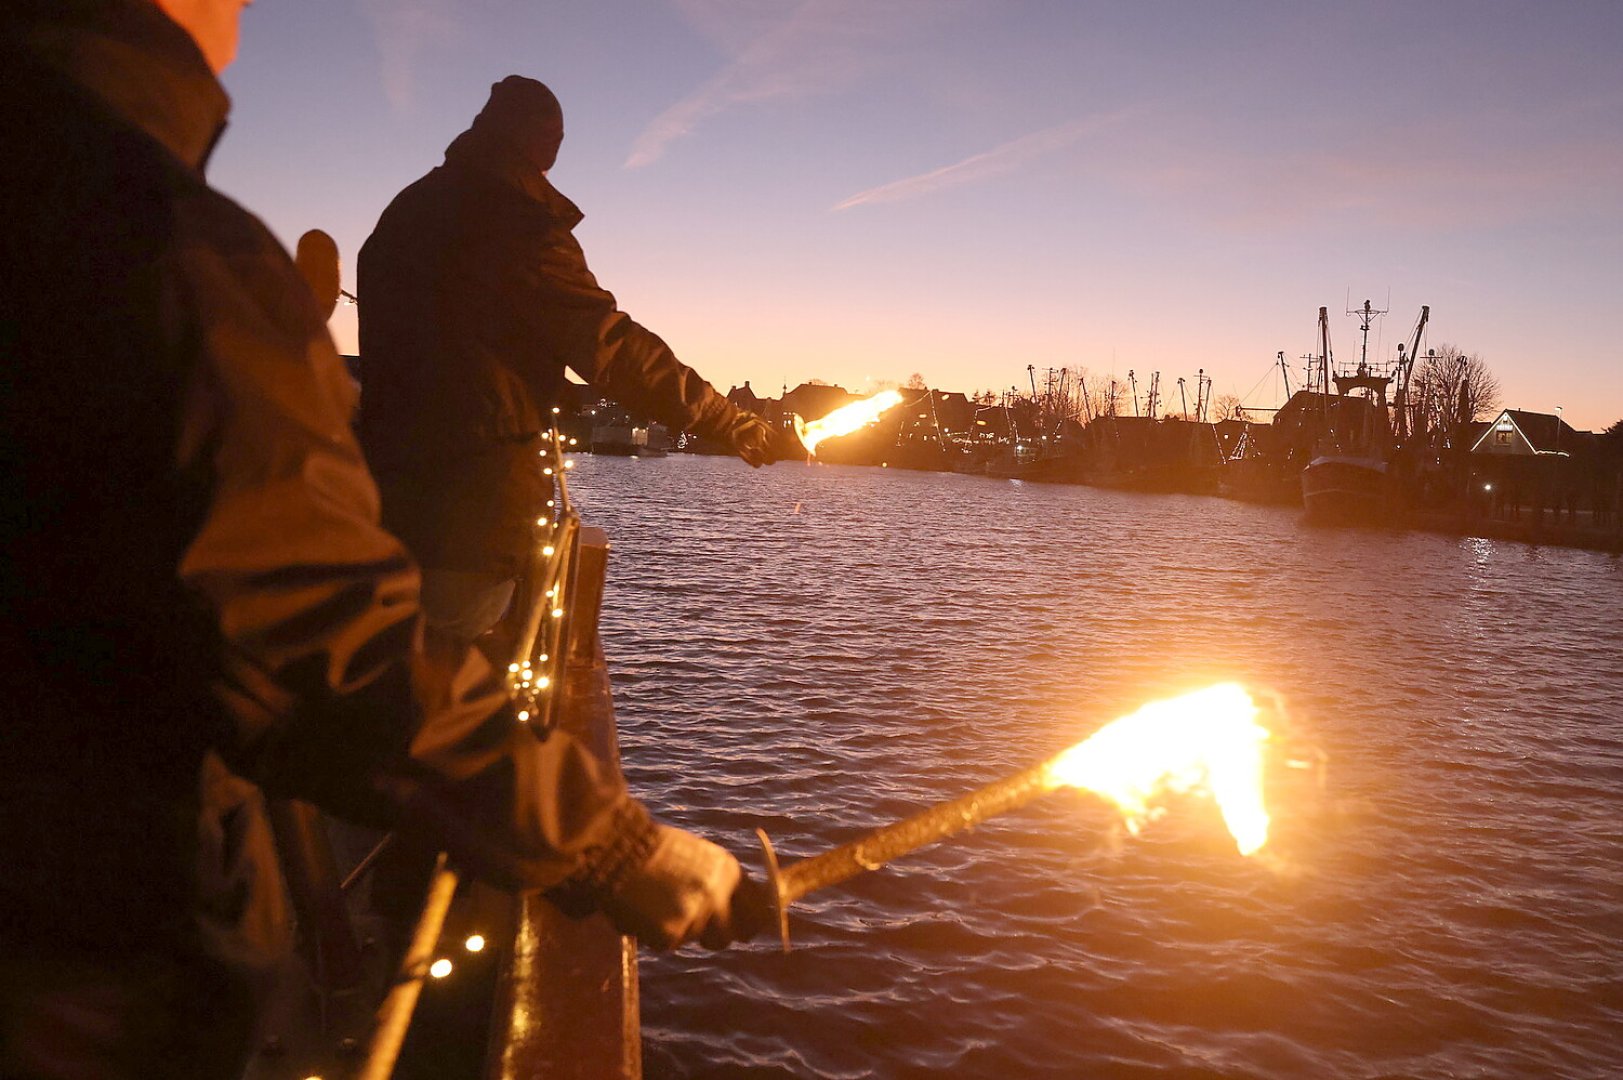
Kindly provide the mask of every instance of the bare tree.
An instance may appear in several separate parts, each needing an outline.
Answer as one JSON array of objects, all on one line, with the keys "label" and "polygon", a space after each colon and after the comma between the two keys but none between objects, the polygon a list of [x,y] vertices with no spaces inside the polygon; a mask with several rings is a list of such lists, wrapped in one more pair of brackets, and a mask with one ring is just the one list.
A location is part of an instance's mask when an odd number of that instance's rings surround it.
[{"label": "bare tree", "polygon": [[1244,412],[1241,400],[1236,394],[1223,394],[1215,397],[1208,406],[1211,418],[1215,423],[1231,419],[1244,419]]},{"label": "bare tree", "polygon": [[915,371],[908,379],[904,385],[904,389],[915,390],[924,390],[928,388],[926,381],[921,373]]},{"label": "bare tree", "polygon": [[1453,433],[1462,425],[1489,416],[1498,409],[1500,401],[1499,381],[1478,354],[1466,354],[1456,345],[1443,345],[1419,359],[1412,377],[1409,399],[1427,421],[1446,433]]},{"label": "bare tree", "polygon": [[1117,416],[1122,410],[1128,388],[1126,383],[1111,378],[1094,380],[1089,383],[1089,398],[1091,415],[1096,417]]}]

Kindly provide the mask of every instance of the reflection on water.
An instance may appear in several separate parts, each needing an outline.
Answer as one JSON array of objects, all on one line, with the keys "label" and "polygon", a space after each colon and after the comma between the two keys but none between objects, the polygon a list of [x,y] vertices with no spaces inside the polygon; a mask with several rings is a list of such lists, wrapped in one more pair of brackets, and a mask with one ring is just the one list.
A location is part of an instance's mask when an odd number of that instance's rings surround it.
[{"label": "reflection on water", "polygon": [[763,825],[790,860],[1036,761],[1155,696],[1229,678],[1278,692],[1332,760],[1325,797],[1299,801],[1277,821],[1271,860],[1241,859],[1197,806],[1122,844],[1098,804],[1065,792],[797,905],[791,956],[765,940],[716,956],[696,950],[643,962],[646,1070],[651,1078],[714,1075],[1060,1077],[1179,1073],[1244,1076],[1608,1076],[1623,1068],[1623,667],[1623,563],[1616,556],[1419,534],[1305,529],[1296,512],[1193,497],[1147,496],[933,474],[791,465],[753,471],[733,460],[678,456],[656,461],[581,458],[571,491],[613,543],[605,626],[630,784],[666,817],[722,840],[756,866],[751,829]]}]

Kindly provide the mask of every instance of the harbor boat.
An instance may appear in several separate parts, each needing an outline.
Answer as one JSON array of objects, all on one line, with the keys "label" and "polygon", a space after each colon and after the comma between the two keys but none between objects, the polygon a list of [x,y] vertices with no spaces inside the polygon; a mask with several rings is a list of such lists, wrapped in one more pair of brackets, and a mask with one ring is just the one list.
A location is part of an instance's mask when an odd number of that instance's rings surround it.
[{"label": "harbor boat", "polygon": [[644,427],[634,426],[629,420],[595,425],[591,430],[589,449],[594,454],[639,457],[665,457],[672,444],[667,429],[657,423]]},{"label": "harbor boat", "polygon": [[[1307,518],[1314,523],[1388,525],[1401,523],[1406,507],[1391,468],[1394,452],[1405,434],[1406,394],[1414,356],[1429,316],[1429,306],[1423,306],[1409,350],[1400,343],[1396,364],[1371,364],[1368,355],[1368,334],[1375,318],[1386,313],[1366,300],[1361,308],[1348,312],[1359,318],[1362,342],[1359,360],[1351,369],[1334,370],[1329,337],[1327,308],[1319,308],[1320,342],[1318,369],[1322,422],[1316,451],[1300,475],[1302,501]],[[1389,412],[1387,390],[1395,383],[1395,417]]]}]

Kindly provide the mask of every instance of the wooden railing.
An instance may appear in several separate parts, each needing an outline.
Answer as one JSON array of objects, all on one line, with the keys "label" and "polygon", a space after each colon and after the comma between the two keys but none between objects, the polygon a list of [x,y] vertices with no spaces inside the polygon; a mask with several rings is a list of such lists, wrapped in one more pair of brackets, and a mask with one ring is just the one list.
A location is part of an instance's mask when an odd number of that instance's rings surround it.
[{"label": "wooden railing", "polygon": [[[484,887],[459,889],[455,874],[441,859],[425,907],[399,972],[382,971],[375,936],[366,934],[369,916],[347,893],[360,872],[341,882],[325,822],[304,804],[282,804],[274,810],[286,876],[302,936],[301,968],[282,979],[284,1000],[272,1012],[264,1043],[247,1071],[246,1080],[300,1080],[312,1076],[373,1080],[418,1075],[408,1032],[433,957],[456,953],[443,928],[463,925],[458,906],[491,906],[493,893]],[[638,1080],[641,1068],[636,945],[599,914],[580,920],[565,915],[538,894],[494,900],[511,909],[500,930],[492,925],[490,947],[503,950],[494,982],[458,988],[460,993],[484,993],[491,1004],[484,1075],[489,1080],[529,1080],[533,1077]],[[535,659],[547,656],[546,708],[535,710],[539,738],[555,727],[582,741],[615,773],[619,762],[612,693],[598,630],[609,547],[603,530],[580,526],[565,505],[538,548],[538,564],[530,573],[532,597],[544,602],[540,633],[531,635]]]},{"label": "wooden railing", "polygon": [[[636,945],[632,939],[619,935],[602,915],[572,920],[537,894],[520,898],[517,928],[498,991],[488,1075],[493,1080],[529,1080],[533,1078],[638,1078],[641,1074]],[[576,552],[569,635],[557,708],[558,726],[586,744],[617,772],[619,760],[611,687],[597,630],[609,545],[602,529],[582,528]]]}]

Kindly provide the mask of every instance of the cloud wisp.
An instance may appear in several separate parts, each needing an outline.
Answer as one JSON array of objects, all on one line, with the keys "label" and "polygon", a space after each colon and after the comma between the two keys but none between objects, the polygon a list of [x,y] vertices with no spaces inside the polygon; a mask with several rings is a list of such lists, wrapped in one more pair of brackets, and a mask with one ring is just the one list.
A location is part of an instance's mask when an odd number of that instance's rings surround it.
[{"label": "cloud wisp", "polygon": [[886,43],[904,37],[929,10],[930,0],[799,0],[791,6],[764,4],[759,0],[689,0],[681,6],[697,28],[733,54],[730,61],[696,90],[661,112],[637,138],[624,166],[641,169],[659,159],[671,144],[691,134],[703,121],[739,105],[836,93],[883,65],[887,52]]},{"label": "cloud wisp", "polygon": [[457,31],[456,8],[449,0],[361,0],[360,7],[373,26],[379,56],[384,95],[397,115],[407,113],[413,101],[416,66],[420,55],[433,43],[445,40]]},{"label": "cloud wisp", "polygon": [[924,173],[883,184],[857,193],[831,207],[836,213],[864,205],[908,200],[951,188],[968,185],[1013,172],[1039,159],[1071,145],[1090,135],[1121,123],[1128,115],[1124,110],[1080,119],[1030,133],[959,161]]}]

